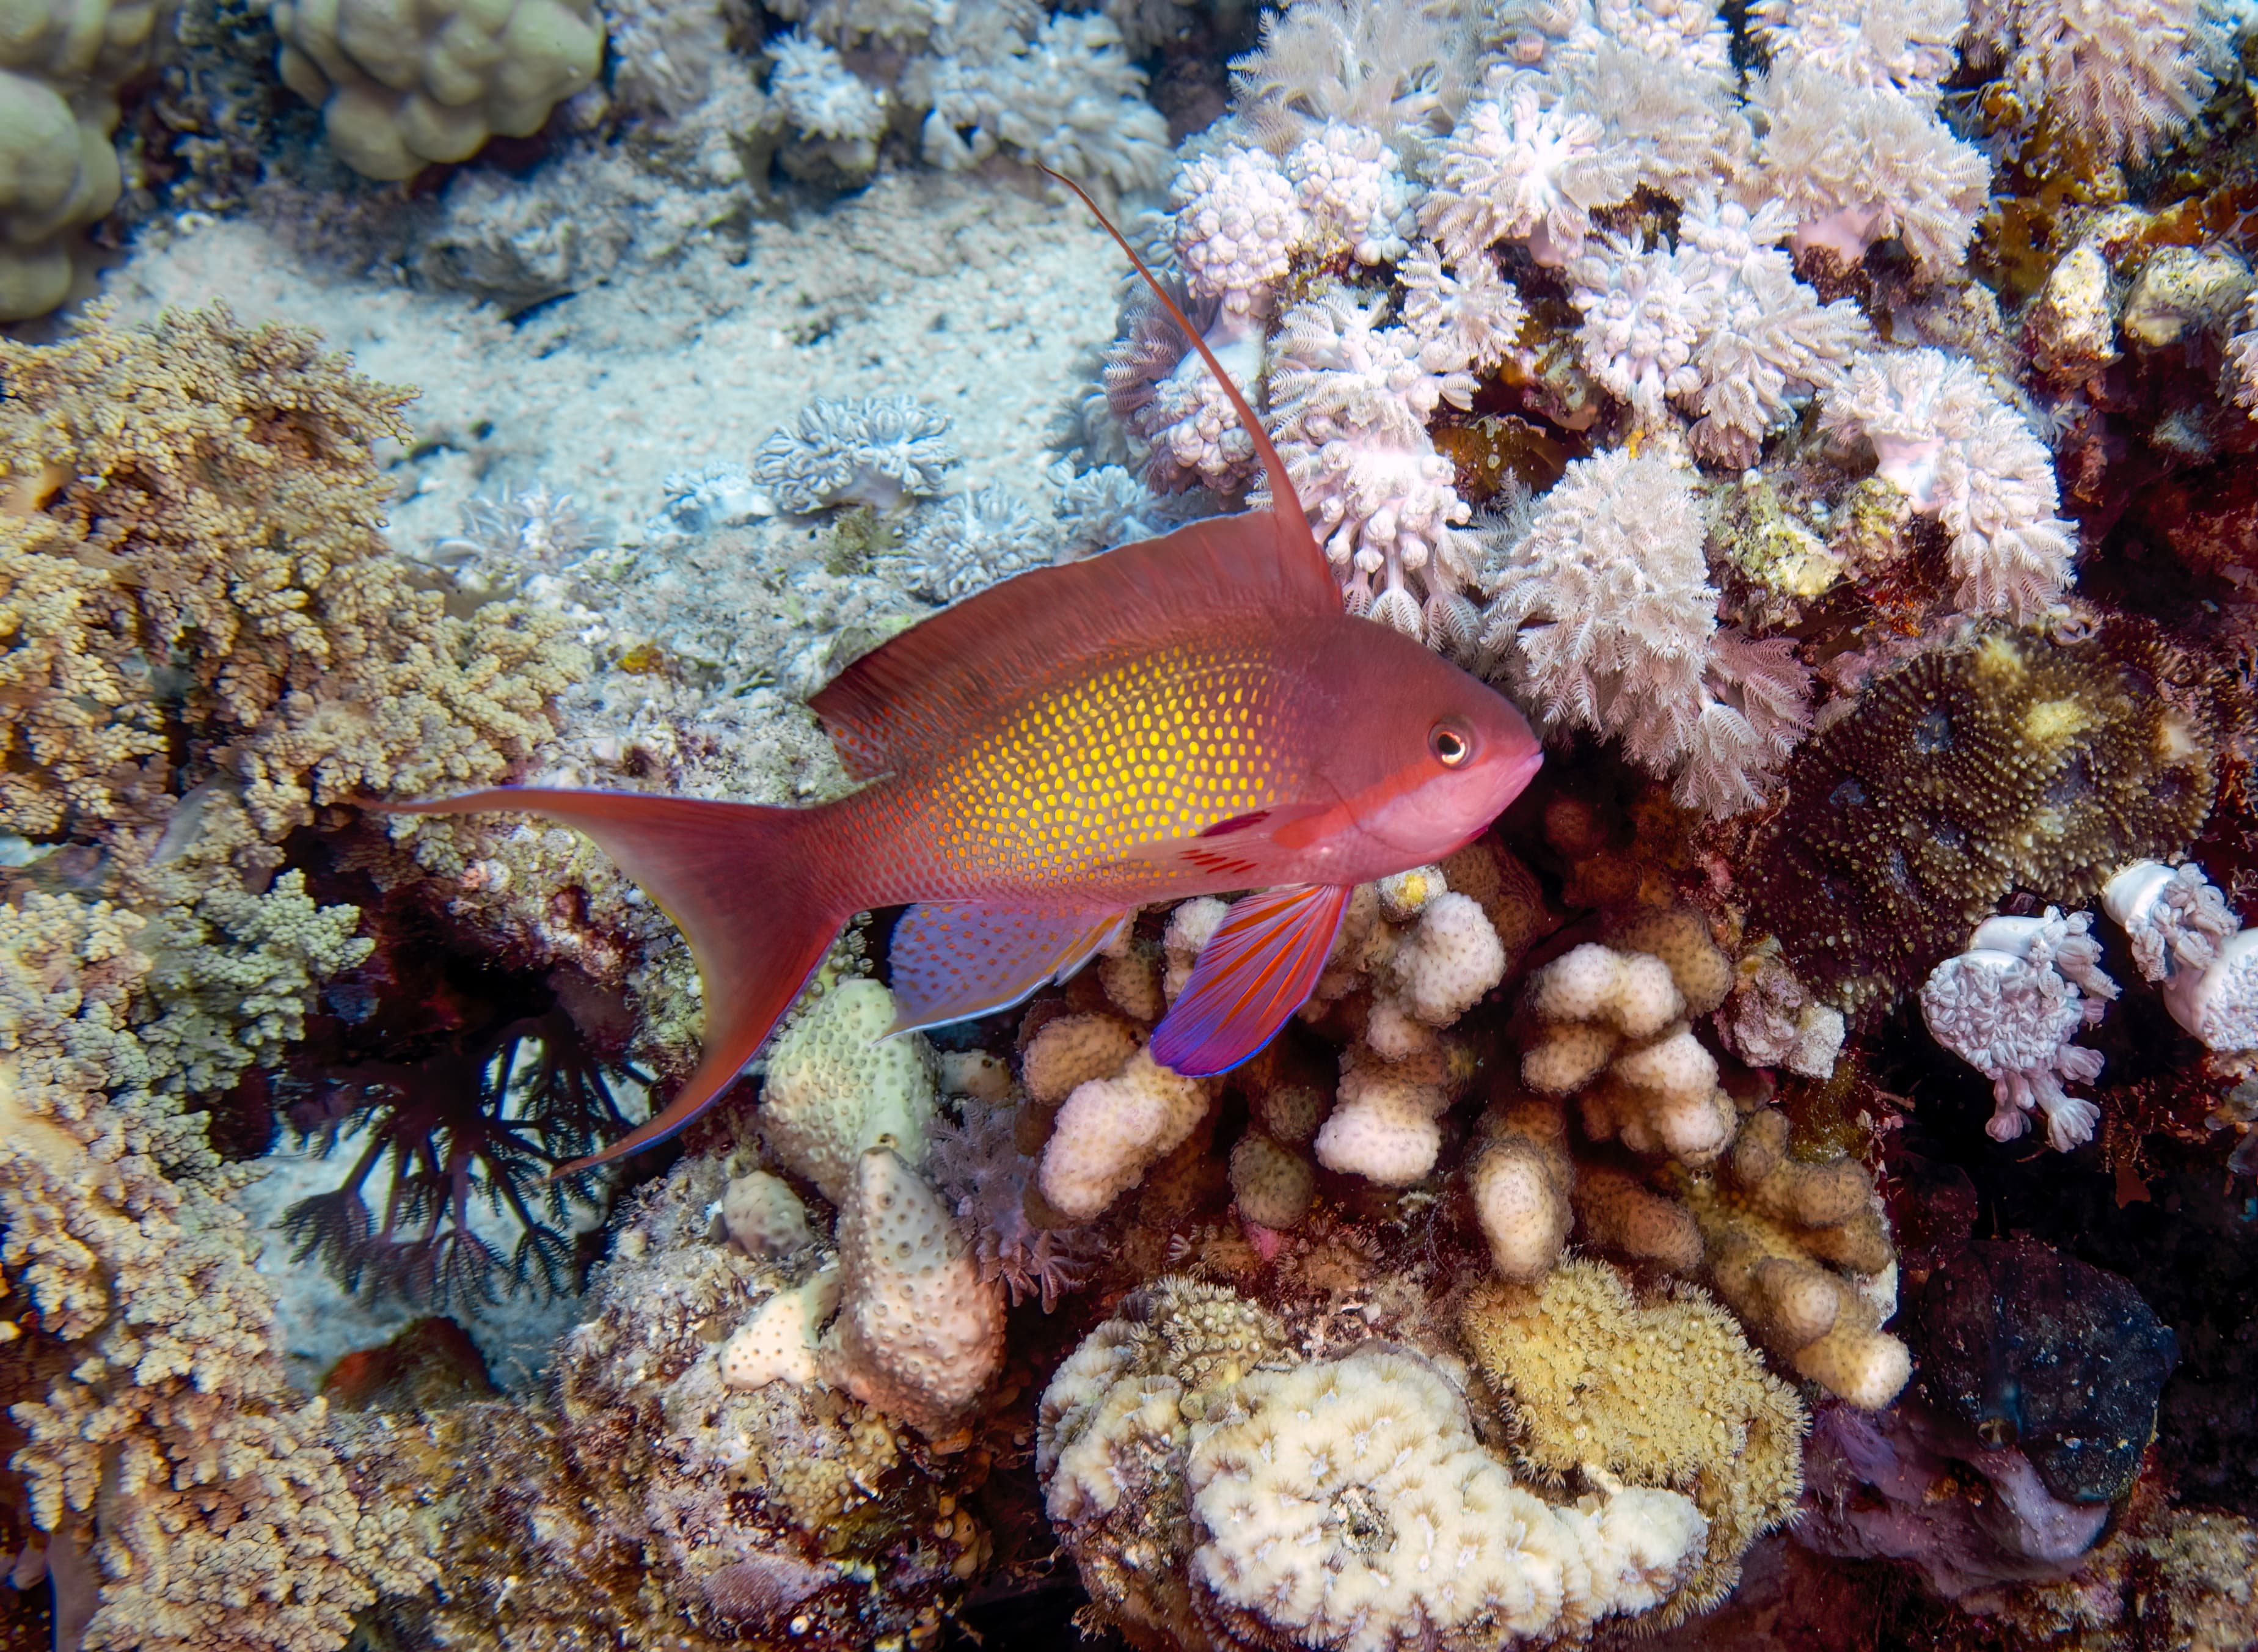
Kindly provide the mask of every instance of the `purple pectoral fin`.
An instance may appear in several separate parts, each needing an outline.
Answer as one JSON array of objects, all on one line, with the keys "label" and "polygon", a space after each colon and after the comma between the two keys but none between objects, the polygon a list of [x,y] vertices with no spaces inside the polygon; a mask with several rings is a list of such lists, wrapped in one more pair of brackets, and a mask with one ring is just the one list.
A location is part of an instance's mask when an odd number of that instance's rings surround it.
[{"label": "purple pectoral fin", "polygon": [[894,929],[888,952],[898,1014],[890,1033],[940,1026],[1017,1004],[1048,982],[1066,980],[1106,943],[1131,914],[1117,909],[1011,907],[975,903],[925,903],[911,907]]},{"label": "purple pectoral fin", "polygon": [[1156,1061],[1186,1076],[1205,1076],[1227,1070],[1257,1052],[1310,996],[1329,955],[1347,903],[1350,889],[1335,885],[1294,885],[1263,891],[1238,901],[1198,956],[1188,983],[1152,1037],[1151,1053]]}]

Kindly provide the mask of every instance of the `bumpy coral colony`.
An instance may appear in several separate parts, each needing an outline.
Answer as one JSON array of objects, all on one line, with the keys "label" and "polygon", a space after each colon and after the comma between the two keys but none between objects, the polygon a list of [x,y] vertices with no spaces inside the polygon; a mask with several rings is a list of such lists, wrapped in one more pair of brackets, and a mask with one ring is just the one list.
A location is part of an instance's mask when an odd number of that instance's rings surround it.
[{"label": "bumpy coral colony", "polygon": [[[1823,1651],[2258,1647],[2258,11],[2223,0],[0,0],[0,1651],[1051,1647],[1075,1627],[1154,1652],[1444,1652],[1587,1644]],[[939,923],[866,911],[829,948],[743,1080],[664,1146],[586,1170],[685,1082],[712,1004],[643,862],[520,816],[382,814],[371,806],[517,782],[772,804],[831,800],[942,728],[930,703],[875,701],[837,755],[806,702],[889,639],[1036,569],[1222,542],[1202,521],[1299,504],[1320,604],[1416,641],[1509,696],[1547,742],[1537,783],[1453,854],[1347,890],[1275,1037],[1220,1073],[1170,1053],[1249,910],[1208,895],[1110,917],[1003,1010],[928,1026]],[[408,224],[400,283],[458,268],[521,323],[586,269],[509,197],[555,173],[617,190],[618,242],[778,219],[819,238],[865,187],[980,190],[1068,233],[1045,167],[1133,214],[1167,304],[1137,284],[1062,407],[1044,493],[923,386],[910,332],[886,394],[806,394],[730,463],[678,471],[628,532],[537,482],[470,500],[459,534],[413,546],[385,528],[408,401],[296,330],[206,308],[130,327],[90,297],[126,244],[231,212]],[[540,1371],[495,1385],[484,1356],[527,1300],[554,1306]],[[308,1292],[331,1315],[398,1314],[309,1364],[285,1327]],[[317,1178],[263,1235],[251,1190],[310,1164]],[[1210,870],[1267,808],[1202,832]],[[716,863],[703,875],[772,888],[783,868]]]}]

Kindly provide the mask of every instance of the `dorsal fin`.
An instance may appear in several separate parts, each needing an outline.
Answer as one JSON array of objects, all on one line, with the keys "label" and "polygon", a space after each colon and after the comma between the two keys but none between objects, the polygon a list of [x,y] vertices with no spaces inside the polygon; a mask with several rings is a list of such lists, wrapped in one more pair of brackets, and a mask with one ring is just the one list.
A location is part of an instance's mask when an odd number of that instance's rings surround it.
[{"label": "dorsal fin", "polygon": [[1253,512],[1194,521],[1157,539],[1139,542],[1071,564],[1027,571],[935,614],[856,660],[808,702],[829,732],[850,775],[860,780],[926,769],[960,743],[964,731],[1047,686],[1072,680],[1093,663],[1153,650],[1180,636],[1211,633],[1218,620],[1271,629],[1302,618],[1340,615],[1339,592],[1327,573],[1283,552],[1274,512]]},{"label": "dorsal fin", "polygon": [[1283,556],[1308,562],[1335,587],[1335,602],[1338,602],[1338,588],[1323,550],[1310,530],[1307,516],[1292,486],[1285,466],[1269,436],[1240,390],[1203,337],[1135,250],[1078,182],[1045,166],[1040,169],[1078,196],[1125,255],[1189,340],[1228,397],[1263,467],[1271,498],[1270,513],[1280,518],[1279,549]]}]

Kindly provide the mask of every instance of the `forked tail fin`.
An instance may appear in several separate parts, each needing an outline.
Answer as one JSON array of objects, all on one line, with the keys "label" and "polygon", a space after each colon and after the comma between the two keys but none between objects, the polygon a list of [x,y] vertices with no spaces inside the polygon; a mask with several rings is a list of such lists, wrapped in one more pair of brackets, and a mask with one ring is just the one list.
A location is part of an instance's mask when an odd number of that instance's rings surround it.
[{"label": "forked tail fin", "polygon": [[812,827],[820,812],[633,793],[537,789],[495,789],[414,804],[373,803],[365,806],[385,812],[430,814],[506,811],[534,813],[583,832],[608,854],[685,933],[699,968],[707,1016],[701,1062],[664,1111],[598,1153],[558,1169],[559,1177],[612,1160],[665,1138],[693,1120],[728,1087],[791,1004],[855,908],[826,898]]}]

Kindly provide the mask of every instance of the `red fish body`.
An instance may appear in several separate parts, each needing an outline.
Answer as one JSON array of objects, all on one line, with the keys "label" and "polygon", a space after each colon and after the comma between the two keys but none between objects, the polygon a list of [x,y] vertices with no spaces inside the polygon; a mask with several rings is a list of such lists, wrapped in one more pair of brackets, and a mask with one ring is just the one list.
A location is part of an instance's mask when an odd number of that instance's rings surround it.
[{"label": "red fish body", "polygon": [[703,1060],[669,1109],[590,1163],[659,1140],[709,1105],[760,1046],[846,921],[861,910],[908,904],[889,948],[900,1029],[939,1025],[1003,1007],[1077,968],[1141,905],[1202,894],[1266,889],[1236,905],[1153,1041],[1154,1057],[1187,1073],[1217,1072],[1254,1052],[1306,996],[1324,961],[1351,886],[1438,859],[1480,832],[1526,784],[1540,758],[1527,721],[1494,691],[1392,629],[1349,615],[1265,434],[1212,358],[1267,466],[1273,507],[1204,521],[1074,564],[1023,573],[929,619],[854,663],[811,702],[862,789],[830,805],[793,811],[638,794],[515,790],[392,807],[419,812],[522,809],[582,828],[604,847],[685,931],[699,965],[708,1022]]}]

